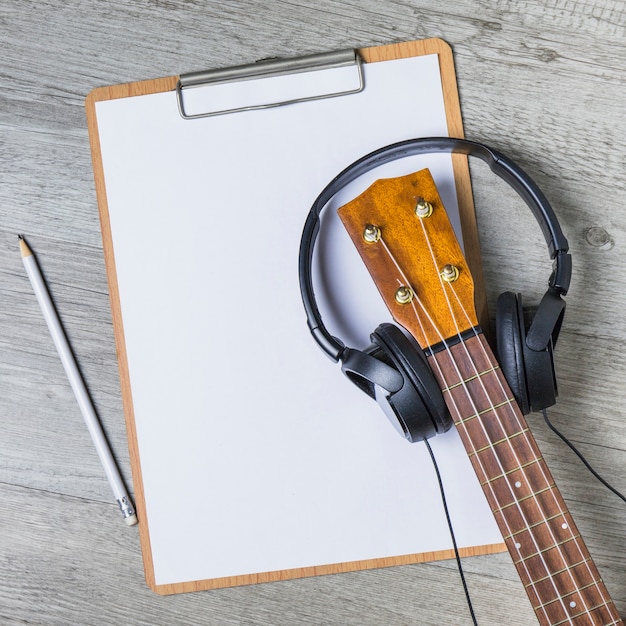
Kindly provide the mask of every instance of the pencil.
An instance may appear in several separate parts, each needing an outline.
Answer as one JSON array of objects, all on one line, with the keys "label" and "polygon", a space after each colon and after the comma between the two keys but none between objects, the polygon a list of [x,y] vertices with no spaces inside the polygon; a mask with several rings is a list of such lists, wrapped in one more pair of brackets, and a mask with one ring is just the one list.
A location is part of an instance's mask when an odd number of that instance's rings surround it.
[{"label": "pencil", "polygon": [[125,487],[98,418],[55,308],[35,257],[23,237],[18,236],[23,263],[49,330],[90,435],[92,439],[108,480],[126,523],[132,525],[138,523],[134,508]]}]

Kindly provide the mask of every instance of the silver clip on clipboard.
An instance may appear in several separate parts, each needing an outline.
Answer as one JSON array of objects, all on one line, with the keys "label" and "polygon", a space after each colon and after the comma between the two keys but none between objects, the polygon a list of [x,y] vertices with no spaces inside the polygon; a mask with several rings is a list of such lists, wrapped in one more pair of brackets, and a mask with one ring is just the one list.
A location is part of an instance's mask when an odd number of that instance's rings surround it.
[{"label": "silver clip on clipboard", "polygon": [[[184,119],[193,119],[268,108],[358,93],[364,89],[362,62],[356,50],[343,50],[334,52],[311,55],[292,59],[277,59],[265,60],[250,64],[221,69],[203,71],[181,74],[176,86],[177,101],[180,114]],[[245,81],[260,81],[264,79],[276,78],[314,72],[323,72],[327,70],[336,70],[342,68],[354,68],[355,75],[346,89],[325,91],[321,93],[289,96],[270,101],[259,102],[237,106],[219,106],[213,110],[190,113],[183,93],[190,88],[231,85]],[[224,101],[229,102],[227,97]]]}]

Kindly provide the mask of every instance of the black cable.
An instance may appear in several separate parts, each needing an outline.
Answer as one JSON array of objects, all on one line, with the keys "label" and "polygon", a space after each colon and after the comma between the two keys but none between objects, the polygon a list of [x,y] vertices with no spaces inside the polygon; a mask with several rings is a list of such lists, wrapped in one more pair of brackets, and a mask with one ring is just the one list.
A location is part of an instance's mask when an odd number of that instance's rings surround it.
[{"label": "black cable", "polygon": [[573,451],[585,466],[597,480],[601,482],[604,486],[624,501],[626,503],[626,497],[613,487],[603,478],[596,472],[585,458],[571,442],[559,431],[555,427],[548,418],[546,409],[542,409],[544,420],[550,429]]},{"label": "black cable", "polygon": [[435,457],[431,447],[427,440],[424,440],[435,470],[439,486],[444,510],[452,542],[458,569],[464,590],[469,610],[474,626],[477,626],[477,622],[473,608],[468,588],[464,574],[452,524],[447,504],[443,483]]},{"label": "black cable", "polygon": [[[429,453],[434,467],[438,482],[445,514],[452,542],[459,573],[465,594],[469,610],[474,626],[477,626],[477,622],[463,569],[447,504],[443,483],[435,457],[428,440],[423,440]],[[601,476],[597,473],[585,458],[579,451],[552,423],[548,417],[546,409],[542,409],[542,414],[547,425],[576,455],[594,477],[604,485],[608,489],[625,502],[626,502],[626,497],[613,487]]]}]

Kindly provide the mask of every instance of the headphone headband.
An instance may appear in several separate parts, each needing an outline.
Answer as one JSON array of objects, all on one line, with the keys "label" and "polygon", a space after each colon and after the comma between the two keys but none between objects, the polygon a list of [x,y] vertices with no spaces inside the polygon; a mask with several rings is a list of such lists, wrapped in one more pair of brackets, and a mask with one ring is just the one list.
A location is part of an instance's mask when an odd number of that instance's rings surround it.
[{"label": "headphone headband", "polygon": [[398,159],[427,153],[454,153],[477,157],[484,161],[494,173],[510,185],[527,204],[542,230],[554,267],[549,280],[548,294],[552,294],[551,301],[567,293],[571,276],[571,258],[568,252],[569,246],[556,217],[546,197],[530,177],[515,163],[500,153],[483,144],[465,139],[443,137],[411,139],[392,144],[374,151],[352,163],[334,178],[322,191],[311,208],[305,224],[301,240],[299,258],[299,273],[301,293],[309,327],[313,336],[324,352],[334,361],[340,360],[345,349],[344,343],[331,335],[324,326],[315,299],[312,281],[312,260],[314,245],[319,231],[321,211],[341,189],[368,171]]}]

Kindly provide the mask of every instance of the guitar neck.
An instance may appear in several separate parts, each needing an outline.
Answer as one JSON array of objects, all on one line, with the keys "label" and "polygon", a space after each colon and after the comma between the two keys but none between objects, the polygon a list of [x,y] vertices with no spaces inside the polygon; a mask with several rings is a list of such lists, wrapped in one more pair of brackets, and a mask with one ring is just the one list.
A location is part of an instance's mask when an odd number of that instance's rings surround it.
[{"label": "guitar neck", "polygon": [[[543,626],[556,626],[567,624],[604,626],[622,624],[621,620],[493,354],[478,328],[474,305],[474,289],[470,271],[428,169],[401,177],[378,180],[357,198],[340,208],[338,212],[394,319],[412,335],[429,356],[430,367],[437,379],[451,414],[539,621]],[[445,337],[459,338],[441,341]]]},{"label": "guitar neck", "polygon": [[474,336],[431,354],[428,358],[444,394],[446,402],[521,579],[540,623],[545,625],[576,624],[608,625],[622,622],[520,410],[489,346],[481,333],[477,332]]}]

